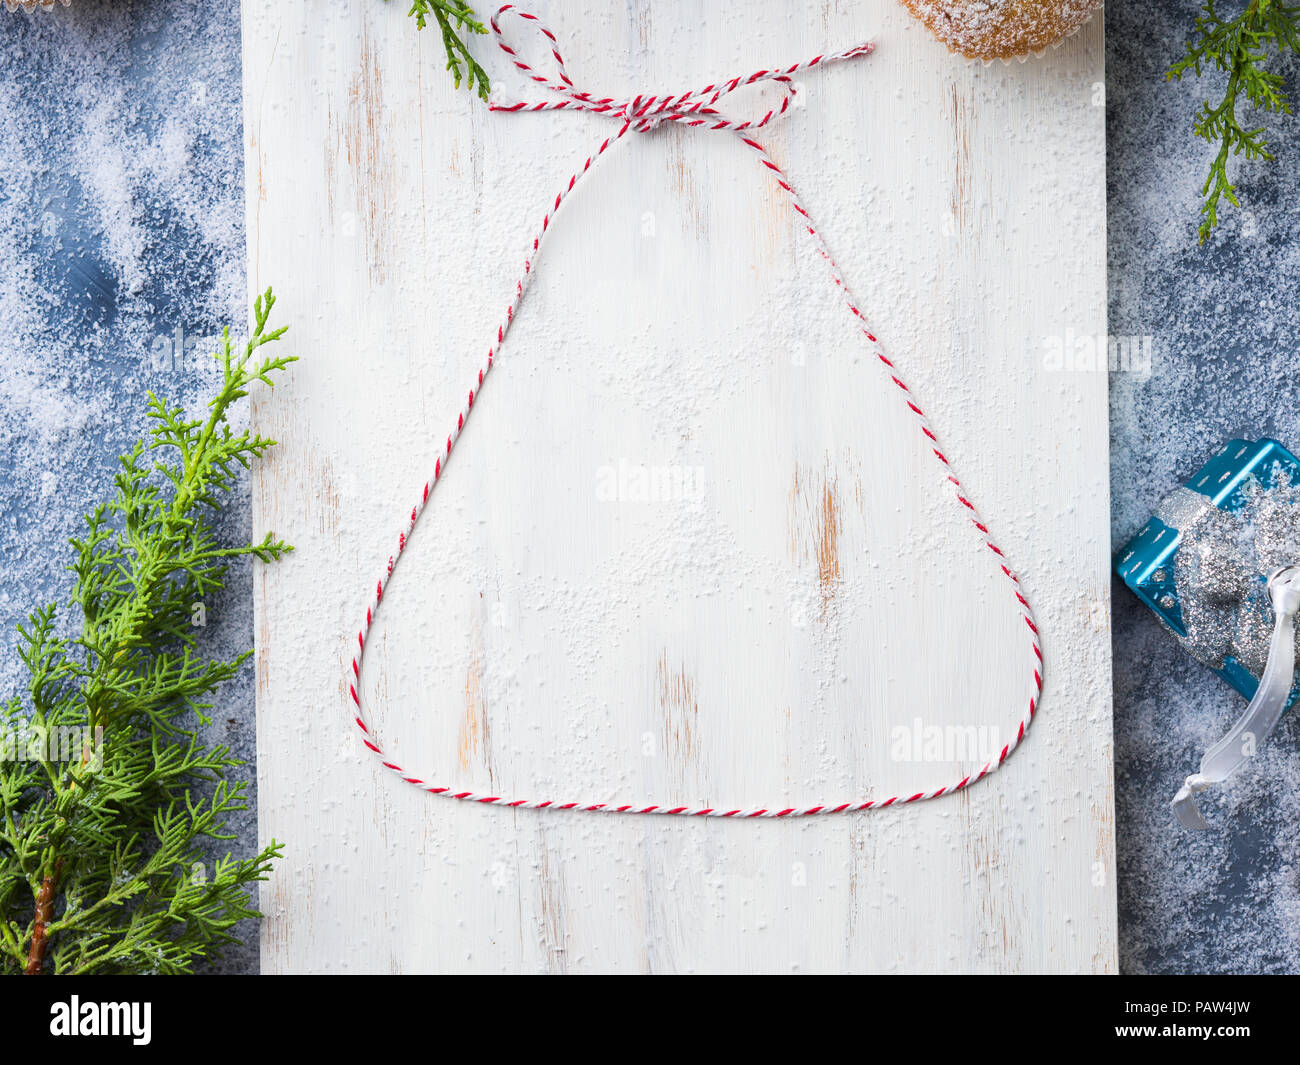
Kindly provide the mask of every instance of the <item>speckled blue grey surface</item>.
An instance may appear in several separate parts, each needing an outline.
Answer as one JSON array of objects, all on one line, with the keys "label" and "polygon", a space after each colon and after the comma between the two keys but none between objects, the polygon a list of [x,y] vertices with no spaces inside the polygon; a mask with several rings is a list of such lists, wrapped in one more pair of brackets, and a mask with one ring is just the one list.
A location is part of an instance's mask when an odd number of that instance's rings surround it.
[{"label": "speckled blue grey surface", "polygon": [[[1190,123],[1200,101],[1222,89],[1223,76],[1166,84],[1162,72],[1181,51],[1197,5],[1189,0],[1109,5],[1107,13],[1109,328],[1112,335],[1153,337],[1151,376],[1111,375],[1112,535],[1117,546],[1133,535],[1165,495],[1231,437],[1274,436],[1292,448],[1300,445],[1295,344],[1300,328],[1300,305],[1292,295],[1300,264],[1300,120],[1283,117],[1266,121],[1277,158],[1274,164],[1234,164],[1244,211],[1227,208],[1221,227],[1203,247],[1196,243],[1198,194],[1211,149],[1190,136]],[[1117,580],[1113,585],[1116,768],[1121,966],[1129,972],[1300,972],[1300,714],[1289,714],[1257,760],[1220,797],[1201,804],[1217,830],[1201,835],[1173,829],[1166,804],[1207,746],[1224,732],[1245,705],[1231,690],[1186,656]],[[1288,59],[1275,64],[1294,90],[1298,64]]]},{"label": "speckled blue grey surface", "polygon": [[[0,503],[0,627],[7,635],[31,608],[68,594],[67,537],[79,532],[80,517],[110,486],[117,455],[142,434],[146,389],[195,405],[209,395],[214,377],[187,342],[213,335],[227,322],[241,332],[246,319],[239,5],[173,0],[77,0],[72,7],[47,13],[0,12],[0,421],[3,438]],[[252,645],[251,570],[245,565],[234,568],[226,595],[207,603],[206,651],[225,657]],[[252,665],[219,695],[211,735],[251,763],[255,752]],[[258,971],[257,928],[245,921],[242,947],[230,949],[216,971]],[[248,538],[251,507],[245,490],[235,497],[223,517],[223,538]],[[10,634],[0,655],[0,692],[14,691],[22,677]],[[252,813],[234,823],[236,853],[251,854],[257,842]],[[178,369],[171,358],[179,331],[185,356]]]},{"label": "speckled blue grey surface", "polygon": [[[60,546],[107,481],[116,455],[140,433],[144,390],[151,387],[190,402],[202,401],[208,382],[192,365],[169,366],[176,331],[197,339],[245,316],[238,5],[176,0],[76,0],[71,10],[31,16],[0,14],[0,423],[5,441],[0,502],[0,624],[9,629],[33,604],[67,593]],[[1161,497],[1231,435],[1272,435],[1300,447],[1293,346],[1300,324],[1300,306],[1290,294],[1300,263],[1300,119],[1270,121],[1278,163],[1238,167],[1247,212],[1229,211],[1220,232],[1203,248],[1195,242],[1197,192],[1209,150],[1189,137],[1191,117],[1209,84],[1166,85],[1162,75],[1190,28],[1194,0],[1112,5],[1107,14],[1108,170],[1111,334],[1153,338],[1152,375],[1114,374],[1111,387],[1113,536],[1119,544],[1136,530]],[[1224,798],[1204,804],[1220,830],[1196,837],[1173,829],[1165,803],[1208,743],[1241,708],[1236,695],[1184,655],[1118,582],[1114,587],[1115,707],[1121,965],[1127,972],[1300,971],[1300,714],[1291,714],[1268,749]],[[246,566],[233,573],[229,594],[209,606],[211,648],[222,654],[251,643],[250,576]],[[255,752],[252,677],[248,672],[223,692],[214,732],[251,762]],[[256,930],[250,926],[217,971],[256,972]],[[250,506],[241,496],[225,514],[227,536],[247,536]],[[19,676],[12,651],[0,655],[0,677],[10,689]],[[238,824],[240,854],[256,846],[252,817]],[[1295,63],[1278,64],[1294,85]]]}]

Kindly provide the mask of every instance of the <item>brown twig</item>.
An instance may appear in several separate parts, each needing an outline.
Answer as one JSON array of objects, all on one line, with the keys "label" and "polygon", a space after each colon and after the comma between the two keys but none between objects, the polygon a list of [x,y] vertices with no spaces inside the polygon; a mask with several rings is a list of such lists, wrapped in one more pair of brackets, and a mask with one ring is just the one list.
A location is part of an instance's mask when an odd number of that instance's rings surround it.
[{"label": "brown twig", "polygon": [[56,890],[56,886],[60,863],[56,863],[54,871],[43,879],[41,888],[36,898],[35,913],[31,945],[27,965],[24,971],[25,975],[42,975],[48,940],[47,930],[52,914]]}]

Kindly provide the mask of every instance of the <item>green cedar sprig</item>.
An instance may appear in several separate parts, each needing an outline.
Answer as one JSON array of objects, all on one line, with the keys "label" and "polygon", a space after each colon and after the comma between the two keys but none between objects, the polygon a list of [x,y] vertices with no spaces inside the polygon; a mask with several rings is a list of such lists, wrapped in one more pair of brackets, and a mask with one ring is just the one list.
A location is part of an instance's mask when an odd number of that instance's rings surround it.
[{"label": "green cedar sprig", "polygon": [[286,331],[267,327],[275,299],[269,290],[255,302],[253,334],[241,350],[223,333],[221,387],[201,419],[149,394],[149,436],[120,459],[114,495],[86,517],[87,533],[74,541],[72,604],[81,611],[81,632],[71,639],[56,634],[56,607],[38,609],[20,629],[19,653],[27,672],[26,693],[0,706],[0,972],[57,973],[187,972],[228,942],[236,922],[259,915],[250,907],[246,887],[266,878],[282,847],[274,842],[252,859],[221,858],[210,870],[202,864],[206,841],[232,840],[226,819],[245,808],[244,783],[228,783],[224,776],[239,763],[225,746],[208,746],[201,734],[213,692],[236,674],[251,651],[225,662],[202,655],[192,611],[223,586],[228,562],[242,554],[273,562],[292,549],[270,535],[255,544],[226,548],[217,541],[210,522],[245,467],[275,442],[229,426],[228,413],[255,381],[267,384],[296,358],[261,353]]},{"label": "green cedar sprig", "polygon": [[479,21],[473,8],[466,0],[414,0],[408,15],[415,18],[418,29],[425,29],[431,15],[440,31],[447,58],[446,69],[451,72],[457,88],[465,81],[466,87],[473,92],[476,88],[480,99],[488,100],[490,82],[487,73],[470,52],[468,42],[471,35],[486,34],[486,27]]},{"label": "green cedar sprig", "polygon": [[1256,110],[1291,114],[1290,101],[1283,90],[1281,76],[1262,68],[1270,48],[1300,52],[1300,5],[1290,5],[1273,0],[1252,0],[1237,17],[1225,19],[1218,14],[1215,0],[1207,0],[1195,20],[1195,37],[1186,43],[1186,54],[1171,66],[1165,77],[1177,81],[1190,71],[1198,77],[1209,67],[1229,76],[1222,100],[1216,105],[1204,102],[1194,121],[1195,134],[1218,148],[1202,190],[1201,222],[1197,233],[1202,244],[1217,224],[1221,196],[1240,208],[1235,187],[1227,175],[1228,157],[1244,154],[1247,159],[1274,159],[1264,138],[1264,127],[1245,129],[1238,120],[1237,107],[1242,97]]}]

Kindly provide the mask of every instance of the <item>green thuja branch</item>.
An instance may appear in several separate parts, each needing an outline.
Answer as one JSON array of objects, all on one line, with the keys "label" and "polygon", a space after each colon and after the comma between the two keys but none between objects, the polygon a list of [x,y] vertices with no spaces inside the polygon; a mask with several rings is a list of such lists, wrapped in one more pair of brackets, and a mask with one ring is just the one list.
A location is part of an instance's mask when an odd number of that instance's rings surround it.
[{"label": "green thuja branch", "polygon": [[39,609],[19,629],[19,654],[27,672],[26,692],[0,706],[0,972],[57,973],[186,972],[229,941],[235,923],[258,914],[248,905],[246,886],[265,879],[281,849],[275,842],[252,859],[222,858],[209,870],[202,861],[206,841],[229,841],[228,816],[246,808],[243,784],[226,782],[227,771],[240,764],[225,746],[208,747],[193,719],[204,725],[213,692],[237,673],[251,651],[230,660],[208,659],[201,654],[192,612],[222,586],[230,559],[247,554],[270,563],[292,549],[270,535],[253,545],[222,547],[210,524],[243,469],[274,442],[230,426],[227,414],[255,382],[266,383],[296,358],[262,352],[286,331],[267,326],[275,299],[270,290],[255,303],[253,335],[238,350],[226,329],[221,347],[222,384],[202,418],[149,394],[149,435],[120,460],[112,497],[86,516],[86,534],[73,540],[73,605],[82,615],[79,636],[57,636],[55,606]]},{"label": "green thuja branch", "polygon": [[1207,67],[1228,75],[1224,95],[1217,106],[1205,101],[1193,122],[1195,134],[1218,149],[1203,187],[1199,240],[1203,243],[1217,224],[1220,199],[1225,198],[1236,207],[1240,205],[1227,171],[1229,157],[1244,154],[1247,159],[1272,159],[1261,127],[1247,129],[1240,124],[1237,111],[1242,96],[1257,111],[1291,113],[1290,102],[1283,90],[1281,76],[1262,68],[1270,48],[1300,52],[1300,6],[1281,3],[1276,0],[1252,0],[1238,17],[1224,20],[1218,13],[1214,0],[1207,0],[1195,21],[1194,38],[1186,44],[1186,54],[1169,68],[1166,79],[1180,80],[1189,71],[1199,77]]},{"label": "green thuja branch", "polygon": [[447,59],[446,67],[451,73],[458,89],[464,81],[467,88],[473,92],[476,88],[480,99],[487,100],[490,89],[490,83],[487,73],[470,52],[468,42],[471,35],[486,34],[486,28],[478,19],[472,6],[465,0],[413,0],[409,15],[415,18],[418,29],[425,29],[431,16],[439,29]]}]

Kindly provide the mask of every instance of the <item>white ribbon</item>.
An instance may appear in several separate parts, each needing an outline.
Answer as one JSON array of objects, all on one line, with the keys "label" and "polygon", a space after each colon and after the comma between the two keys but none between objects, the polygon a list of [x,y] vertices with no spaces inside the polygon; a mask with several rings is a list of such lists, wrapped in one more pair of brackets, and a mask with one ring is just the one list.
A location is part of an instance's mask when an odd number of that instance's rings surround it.
[{"label": "white ribbon", "polygon": [[1171,804],[1179,823],[1185,828],[1203,830],[1209,827],[1198,809],[1194,795],[1214,784],[1221,783],[1247,760],[1275,727],[1286,707],[1293,684],[1295,667],[1295,619],[1300,606],[1300,566],[1288,566],[1276,571],[1268,580],[1268,592],[1275,614],[1275,622],[1266,665],[1257,690],[1246,710],[1230,731],[1203,755],[1198,773],[1188,776]]}]

